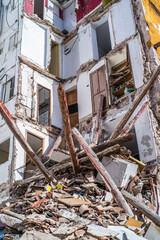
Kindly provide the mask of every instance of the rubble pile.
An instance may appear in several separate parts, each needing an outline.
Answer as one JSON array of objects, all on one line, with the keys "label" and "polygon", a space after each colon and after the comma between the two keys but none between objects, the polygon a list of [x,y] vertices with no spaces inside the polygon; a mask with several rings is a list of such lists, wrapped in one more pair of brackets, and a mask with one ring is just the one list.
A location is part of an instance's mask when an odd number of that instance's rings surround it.
[{"label": "rubble pile", "polygon": [[[47,183],[45,179],[33,181],[26,183],[24,179],[21,185],[17,183],[12,190],[10,199],[4,202],[1,206],[0,222],[2,223],[1,230],[1,234],[4,239],[28,240],[35,239],[87,239],[137,239],[151,239],[144,237],[150,229],[152,225],[156,227],[149,218],[148,218],[137,208],[130,206],[134,214],[131,218],[117,203],[113,195],[105,185],[102,179],[100,180],[93,166],[88,162],[81,165],[81,170],[79,174],[74,174],[71,167],[57,171],[54,175],[58,183],[54,186]],[[126,184],[120,188],[130,193],[140,201],[148,205],[152,211],[157,212],[158,210],[155,193],[155,183],[157,172],[154,166],[149,168],[151,171],[149,175],[147,167],[141,174],[138,169],[135,177],[130,175]],[[123,158],[119,155],[113,155],[108,158],[114,162]],[[52,169],[58,166],[63,166],[63,162],[51,167]],[[113,172],[112,177],[118,178]],[[128,163],[134,164],[129,161],[124,160]]]}]

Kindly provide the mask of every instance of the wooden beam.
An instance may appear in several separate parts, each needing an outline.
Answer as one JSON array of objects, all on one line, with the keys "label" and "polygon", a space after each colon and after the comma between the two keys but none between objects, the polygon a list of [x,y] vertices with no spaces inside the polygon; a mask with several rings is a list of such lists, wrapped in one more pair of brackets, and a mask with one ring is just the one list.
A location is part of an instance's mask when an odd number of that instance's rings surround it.
[{"label": "wooden beam", "polygon": [[64,132],[62,129],[59,135],[54,143],[50,149],[47,155],[46,156],[50,157],[52,155],[53,151],[58,149],[59,145],[60,145],[62,140],[64,136]]},{"label": "wooden beam", "polygon": [[98,142],[98,135],[100,127],[100,126],[102,119],[102,115],[104,100],[105,95],[104,97],[104,95],[100,95],[99,98],[98,107],[96,121],[96,125],[95,129],[96,129],[94,140],[94,144],[97,144]]},{"label": "wooden beam", "polygon": [[160,227],[160,216],[153,211],[153,210],[143,203],[138,199],[137,198],[133,196],[129,193],[123,190],[122,193],[126,200],[135,207],[139,210],[146,216],[151,220],[158,226]]},{"label": "wooden beam", "polygon": [[[128,134],[122,137],[119,137],[115,139],[108,142],[109,141],[102,142],[104,143],[97,145],[99,146],[94,146],[90,148],[96,153],[101,151],[109,147],[111,147],[117,144],[121,144],[125,142],[127,142],[133,139],[135,135],[132,133],[130,134]],[[78,153],[77,154],[78,158],[82,158],[82,157],[86,156],[86,154],[84,150],[83,150]]]},{"label": "wooden beam", "polygon": [[41,161],[41,160],[32,149],[25,138],[24,137],[21,133],[18,127],[14,121],[11,115],[6,107],[0,99],[0,113],[11,131],[23,148],[24,150],[32,160],[34,163],[42,173],[49,182],[53,182],[55,183],[57,182],[53,177],[51,174],[45,167]]},{"label": "wooden beam", "polygon": [[154,82],[157,78],[160,73],[160,66],[158,66],[158,67],[153,74],[151,78],[144,87],[144,88],[137,98],[136,98],[131,106],[114,131],[111,135],[108,141],[110,141],[114,139],[120,135],[120,134],[127,122],[130,118],[133,113],[143,98],[147,93],[150,88],[153,84]]},{"label": "wooden beam", "polygon": [[61,85],[63,84],[59,84],[59,86],[57,90],[59,101],[61,111],[63,120],[63,125],[65,137],[67,144],[70,155],[71,160],[73,169],[73,170],[76,174],[78,172],[80,167],[79,166],[79,162],[77,157],[76,154],[74,143],[72,138],[71,129],[71,125],[70,120],[68,107],[67,102],[65,91],[63,86]]},{"label": "wooden beam", "polygon": [[113,195],[113,196],[117,201],[117,202],[125,211],[127,213],[131,216],[133,216],[133,213],[130,207],[129,206],[121,193],[114,182],[109,174],[103,165],[99,160],[95,153],[93,151],[89,146],[85,140],[84,140],[82,136],[76,128],[73,128],[72,131],[74,135],[80,144],[83,148],[93,165],[100,174],[102,177],[105,183]]}]

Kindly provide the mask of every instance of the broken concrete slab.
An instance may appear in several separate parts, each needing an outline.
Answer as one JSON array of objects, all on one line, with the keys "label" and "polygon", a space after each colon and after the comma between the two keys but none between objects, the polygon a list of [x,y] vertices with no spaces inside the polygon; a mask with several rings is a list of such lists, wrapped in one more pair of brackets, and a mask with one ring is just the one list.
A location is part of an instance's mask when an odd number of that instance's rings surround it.
[{"label": "broken concrete slab", "polygon": [[112,228],[112,230],[92,223],[93,224],[88,225],[87,234],[91,235],[92,236],[97,238],[108,237],[114,237],[118,235],[118,232],[115,232]]},{"label": "broken concrete slab", "polygon": [[[135,177],[137,175],[138,165],[129,161],[118,158],[103,157],[102,162],[102,163],[106,169],[117,186],[118,187],[125,187],[128,182],[131,176],[132,178]],[[99,180],[103,180],[98,172],[97,179]]]},{"label": "broken concrete slab", "polygon": [[21,240],[45,240],[43,239],[52,240],[60,240],[60,238],[53,236],[50,234],[48,234],[36,231],[28,231],[24,233],[20,239]]},{"label": "broken concrete slab", "polygon": [[160,227],[157,226],[153,223],[151,223],[144,237],[149,240],[159,240],[160,238]]},{"label": "broken concrete slab", "polygon": [[18,228],[16,227],[22,223],[22,220],[19,219],[11,216],[9,216],[5,214],[0,214],[0,222],[3,224],[13,228]]},{"label": "broken concrete slab", "polygon": [[[139,240],[146,240],[146,238],[139,236],[132,231],[122,226],[108,226],[108,229],[112,230],[118,233],[118,235],[116,237],[117,239],[122,240],[127,239],[132,240],[136,240],[134,239]],[[125,237],[124,235],[125,233]]]}]

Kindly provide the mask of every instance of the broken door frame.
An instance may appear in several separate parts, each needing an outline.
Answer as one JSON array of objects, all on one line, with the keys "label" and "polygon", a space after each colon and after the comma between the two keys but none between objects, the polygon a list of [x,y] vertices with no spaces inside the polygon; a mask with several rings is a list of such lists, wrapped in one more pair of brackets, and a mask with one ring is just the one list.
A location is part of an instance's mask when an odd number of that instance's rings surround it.
[{"label": "broken door frame", "polygon": [[[42,155],[43,157],[45,146],[44,148],[45,144],[45,139],[35,134],[31,131],[26,129],[25,132],[25,137],[27,141],[27,135],[28,133],[34,136],[35,137],[36,137],[42,140]],[[25,156],[24,157],[24,172],[25,170],[27,159],[27,154],[28,153],[24,152]]]},{"label": "broken door frame", "polygon": [[[49,128],[51,125],[51,89],[47,88],[42,85],[38,83],[37,84],[37,121],[39,124],[39,95],[38,86],[42,86],[40,87],[47,89],[49,92],[49,96],[50,100],[49,101],[50,107],[49,110],[50,108],[49,112],[50,110],[49,117]],[[43,126],[45,127],[44,124]]]}]

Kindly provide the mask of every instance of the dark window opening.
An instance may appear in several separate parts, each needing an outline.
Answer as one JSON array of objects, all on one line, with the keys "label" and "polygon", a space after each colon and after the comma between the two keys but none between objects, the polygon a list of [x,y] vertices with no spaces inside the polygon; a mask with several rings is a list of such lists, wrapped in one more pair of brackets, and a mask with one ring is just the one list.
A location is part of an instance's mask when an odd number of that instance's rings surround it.
[{"label": "dark window opening", "polygon": [[39,124],[41,124],[45,126],[50,126],[50,90],[47,89],[39,85],[38,86],[38,111],[39,115],[38,116],[38,120]]},{"label": "dark window opening", "polygon": [[14,87],[15,81],[15,77],[11,78],[10,80],[3,84],[2,89],[2,101],[5,103],[11,99],[12,96],[13,98],[14,92]]},{"label": "dark window opening", "polygon": [[107,54],[112,48],[111,47],[111,42],[110,37],[109,26],[108,21],[104,23],[103,24],[96,28],[97,42],[98,48],[99,58],[101,58]]},{"label": "dark window opening", "polygon": [[130,130],[129,133],[134,133],[135,137],[130,141],[122,144],[121,146],[124,146],[132,152],[132,157],[133,157],[139,160],[139,156],[138,143],[137,142],[135,129],[134,128]]},{"label": "dark window opening", "polygon": [[36,14],[39,18],[43,19],[44,7],[44,0],[34,0],[34,14]]},{"label": "dark window opening", "polygon": [[0,164],[2,164],[6,162],[7,161],[8,161],[9,154],[10,140],[9,138],[8,140],[7,140],[4,142],[0,144]]}]

